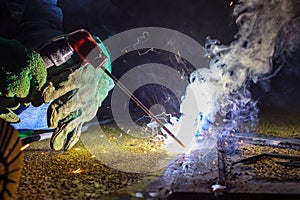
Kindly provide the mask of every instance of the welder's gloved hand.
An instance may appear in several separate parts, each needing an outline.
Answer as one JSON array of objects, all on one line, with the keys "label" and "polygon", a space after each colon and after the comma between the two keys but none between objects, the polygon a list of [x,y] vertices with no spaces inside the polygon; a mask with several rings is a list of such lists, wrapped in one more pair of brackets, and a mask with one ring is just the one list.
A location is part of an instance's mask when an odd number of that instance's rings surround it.
[{"label": "welder's gloved hand", "polygon": [[0,118],[4,119],[10,122],[18,122],[20,118],[12,111],[19,107],[20,103],[30,103],[32,100],[39,92],[46,81],[47,72],[43,60],[39,54],[33,51],[27,49],[19,42],[15,40],[8,40],[0,37],[0,78],[1,82],[0,87],[0,98],[1,102],[0,109]]},{"label": "welder's gloved hand", "polygon": [[[75,59],[76,55],[63,65],[58,67],[53,67],[48,69],[48,80],[42,94],[44,102],[48,102],[54,99],[54,100],[50,105],[48,109],[48,126],[51,128],[56,128],[50,142],[51,147],[55,150],[59,150],[63,148],[66,150],[70,149],[79,139],[83,123],[92,119],[96,114],[99,107],[107,95],[114,85],[111,79],[100,69],[96,69],[92,66],[88,64],[84,66]],[[100,40],[96,38],[96,39],[104,53],[108,56],[108,54]],[[110,72],[111,70],[110,59],[104,65]]]}]

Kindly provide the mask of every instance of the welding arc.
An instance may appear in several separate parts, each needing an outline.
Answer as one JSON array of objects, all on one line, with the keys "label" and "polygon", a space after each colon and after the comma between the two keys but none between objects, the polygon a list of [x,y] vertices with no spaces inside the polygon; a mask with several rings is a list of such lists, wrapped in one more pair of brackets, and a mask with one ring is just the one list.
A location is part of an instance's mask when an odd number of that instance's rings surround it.
[{"label": "welding arc", "polygon": [[133,94],[113,75],[102,65],[98,66],[105,72],[105,74],[109,76],[120,89],[133,101],[134,101],[137,106],[139,107],[155,121],[166,131],[169,136],[170,136],[183,147],[185,148],[185,145],[161,122],[146,106]]}]

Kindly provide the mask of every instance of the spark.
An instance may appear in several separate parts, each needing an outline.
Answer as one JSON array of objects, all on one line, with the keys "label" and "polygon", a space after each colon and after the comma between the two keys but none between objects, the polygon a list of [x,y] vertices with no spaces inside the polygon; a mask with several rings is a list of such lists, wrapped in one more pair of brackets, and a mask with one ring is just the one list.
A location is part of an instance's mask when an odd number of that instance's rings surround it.
[{"label": "spark", "polygon": [[22,151],[29,147],[30,145],[31,144],[27,144],[25,145],[21,148],[19,149]]},{"label": "spark", "polygon": [[85,171],[80,168],[78,168],[78,169],[71,172],[71,173],[76,174],[78,174],[83,172]]},{"label": "spark", "polygon": [[128,46],[121,50],[121,52],[125,52],[125,53],[129,52],[129,49],[134,48],[132,49],[136,50],[140,49],[138,47],[139,44],[141,46],[142,44],[147,42],[149,38],[149,32],[144,31],[141,36],[137,37],[136,42],[133,44]]},{"label": "spark", "polygon": [[233,6],[234,2],[232,0],[230,3],[230,6]]},{"label": "spark", "polygon": [[142,131],[145,132],[149,131],[148,130],[148,127],[143,127]]},{"label": "spark", "polygon": [[82,149],[78,148],[75,148],[76,151],[80,151]]},{"label": "spark", "polygon": [[[158,119],[166,121],[168,120],[165,118],[172,117],[172,114],[167,114],[169,113],[162,112],[161,114],[155,115]],[[142,117],[135,121],[136,123],[141,120],[147,118],[145,119],[149,118],[152,119],[149,117],[150,116],[144,115]],[[168,97],[168,101],[169,100],[172,98]],[[166,100],[165,102],[167,102]]]},{"label": "spark", "polygon": [[145,55],[146,54],[150,52],[154,52],[159,53],[153,49],[155,48],[151,48],[147,50],[144,52],[140,52],[138,49],[139,56]]},{"label": "spark", "polygon": [[240,145],[245,145],[246,143],[242,140],[237,143]]},{"label": "spark", "polygon": [[212,191],[225,190],[227,187],[224,185],[222,185],[218,183],[215,184],[211,186],[212,190]]},{"label": "spark", "polygon": [[229,147],[227,146],[229,145],[227,141],[224,142],[225,147]]},{"label": "spark", "polygon": [[140,56],[144,55],[150,52],[153,52],[157,54],[159,54],[161,53],[153,48],[149,48],[145,51],[144,52],[140,52],[140,48],[141,50],[143,46],[144,48],[144,44],[148,42],[150,34],[146,31],[144,31],[141,36],[137,37],[136,41],[135,43],[128,46],[127,46],[120,51],[123,53],[127,53],[131,51],[132,50],[137,50],[137,51],[139,55]]}]

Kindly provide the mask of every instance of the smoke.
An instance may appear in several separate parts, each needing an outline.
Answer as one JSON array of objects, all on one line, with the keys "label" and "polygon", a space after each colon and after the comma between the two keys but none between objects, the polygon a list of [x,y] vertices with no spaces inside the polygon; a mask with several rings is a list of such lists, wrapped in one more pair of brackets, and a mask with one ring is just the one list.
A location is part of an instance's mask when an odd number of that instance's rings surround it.
[{"label": "smoke", "polygon": [[[250,131],[257,123],[258,110],[256,106],[256,101],[252,99],[251,94],[247,88],[250,82],[255,83],[272,71],[272,61],[278,58],[282,61],[284,56],[289,54],[294,51],[299,42],[299,20],[296,16],[299,5],[295,0],[241,0],[235,6],[233,14],[236,19],[236,23],[238,27],[238,31],[233,42],[229,45],[223,45],[218,41],[207,38],[205,49],[210,60],[208,68],[201,68],[192,73],[190,80],[190,84],[187,88],[185,97],[181,106],[182,117],[174,124],[168,126],[174,132],[184,131],[187,134],[195,134],[195,128],[199,132],[205,133],[208,130],[207,123],[214,124],[216,114],[221,114],[224,118],[225,125],[223,128],[228,131]],[[188,131],[184,123],[191,125]],[[173,127],[181,127],[180,129]]]}]

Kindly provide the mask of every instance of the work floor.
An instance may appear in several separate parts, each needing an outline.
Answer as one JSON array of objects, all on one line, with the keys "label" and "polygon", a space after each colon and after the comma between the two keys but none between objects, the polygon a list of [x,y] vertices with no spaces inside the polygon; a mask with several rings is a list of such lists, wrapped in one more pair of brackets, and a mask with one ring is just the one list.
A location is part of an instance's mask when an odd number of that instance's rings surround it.
[{"label": "work floor", "polygon": [[[253,198],[278,199],[274,197],[286,199],[296,199],[300,193],[300,172],[299,161],[292,156],[300,156],[300,126],[300,116],[296,114],[277,112],[272,113],[265,112],[260,117],[261,124],[257,131],[263,135],[255,135],[240,133],[233,134],[223,139],[208,153],[203,156],[200,144],[192,151],[187,154],[183,154],[176,156],[168,154],[161,150],[161,142],[150,137],[136,138],[123,134],[113,125],[107,125],[101,128],[102,140],[97,142],[97,146],[93,145],[99,135],[99,127],[91,127],[88,132],[83,133],[81,141],[69,152],[54,151],[49,148],[49,141],[42,141],[31,144],[24,152],[24,161],[21,179],[16,199],[160,199],[196,199],[200,197],[205,199],[224,198],[238,199],[242,197],[237,195],[247,194],[242,199]],[[266,155],[246,162],[236,163],[244,158],[248,158],[262,153]],[[291,156],[287,158],[283,156]]]}]

